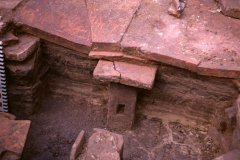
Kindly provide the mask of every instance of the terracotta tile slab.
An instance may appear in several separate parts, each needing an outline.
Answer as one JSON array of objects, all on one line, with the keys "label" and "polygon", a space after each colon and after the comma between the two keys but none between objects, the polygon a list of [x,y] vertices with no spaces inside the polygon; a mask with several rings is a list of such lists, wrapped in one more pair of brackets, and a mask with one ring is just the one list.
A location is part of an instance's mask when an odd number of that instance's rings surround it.
[{"label": "terracotta tile slab", "polygon": [[[240,26],[240,21],[237,19],[227,17],[218,12],[218,7],[214,1],[188,0],[187,2],[187,6],[183,11],[180,19],[171,16],[166,13],[169,6],[169,0],[157,1],[153,1],[143,0],[141,7],[136,15],[123,38],[121,45],[126,53],[140,56],[149,59],[197,72],[197,65],[202,61],[212,61],[214,65],[216,64],[220,65],[222,64],[231,65],[236,69],[240,64],[240,31],[238,26]],[[218,76],[221,77],[220,72],[217,72]],[[209,66],[210,69],[215,67],[213,66]]]},{"label": "terracotta tile slab", "polygon": [[[188,7],[184,9],[185,16],[188,21],[188,23],[186,27],[187,31],[187,38],[188,42],[186,44],[184,53],[188,56],[198,57],[204,61],[209,61],[207,62],[203,62],[199,67],[200,69],[204,67],[206,72],[201,71],[201,74],[205,73],[210,76],[227,77],[232,78],[237,76],[236,73],[238,72],[240,64],[240,32],[239,28],[240,24],[240,21],[236,19],[227,17],[217,11],[219,7],[213,3],[207,2],[202,3],[202,5],[190,1],[187,5],[193,7]],[[198,7],[199,13],[189,8],[193,8]],[[207,66],[210,69],[206,69]],[[213,70],[215,72],[209,72]]]},{"label": "terracotta tile slab", "polygon": [[90,27],[90,23],[88,18],[85,0],[67,0],[69,1],[61,0],[54,1],[50,0],[31,0],[27,5],[20,10],[18,14],[15,18],[15,22],[16,21],[24,25],[24,30],[29,33],[41,38],[63,46],[71,49],[85,53],[89,53],[91,46]]},{"label": "terracotta tile slab", "polygon": [[102,81],[119,82],[120,78],[120,74],[119,72],[115,70],[113,62],[109,61],[99,60],[99,61],[95,69],[93,74],[94,78]]},{"label": "terracotta tile slab", "polygon": [[231,78],[240,78],[240,66],[237,66],[229,63],[221,64],[215,63],[215,64],[209,61],[204,61],[206,62],[203,62],[198,66],[197,71],[198,74],[210,76],[222,77]]},{"label": "terracotta tile slab", "polygon": [[13,116],[5,115],[7,116],[3,115],[6,113],[1,113],[0,116],[0,156],[5,151],[13,153],[21,158],[21,156],[25,143],[26,139],[29,129],[30,125],[30,121],[28,120],[15,121]]},{"label": "terracotta tile slab", "polygon": [[142,66],[131,64],[128,63],[115,61],[114,63],[115,65],[115,69],[121,73],[121,76],[120,83],[131,86],[138,87],[136,88],[152,89],[154,83],[156,71],[157,71],[157,68],[153,67]]},{"label": "terracotta tile slab", "polygon": [[134,14],[138,8],[140,4],[141,0],[117,0],[113,1],[105,0],[87,0],[87,4],[92,33],[93,50],[112,51],[118,51],[120,48],[119,44],[122,37],[131,21]]},{"label": "terracotta tile slab", "polygon": [[11,46],[5,47],[3,51],[4,51],[5,57],[6,60],[19,61],[23,61],[27,58],[33,53],[36,51],[39,46],[40,42],[40,39],[38,37],[34,37],[34,36],[27,34],[23,34],[25,35],[21,35],[17,38],[19,38],[19,43],[15,44]]},{"label": "terracotta tile slab", "polygon": [[22,1],[24,0],[1,0],[0,3],[0,9],[4,8],[5,9],[13,9],[18,6],[18,4]]},{"label": "terracotta tile slab", "polygon": [[149,59],[188,69],[196,72],[196,66],[200,61],[193,57],[188,57],[182,54],[183,48],[182,44],[185,39],[185,30],[184,26],[185,22],[178,19],[169,15],[167,12],[169,5],[169,1],[152,1],[144,0],[141,5],[141,7],[137,14],[136,18],[134,18],[129,28],[127,33],[125,35],[121,44],[125,48],[131,47],[134,48],[139,49],[145,54],[141,55]]}]

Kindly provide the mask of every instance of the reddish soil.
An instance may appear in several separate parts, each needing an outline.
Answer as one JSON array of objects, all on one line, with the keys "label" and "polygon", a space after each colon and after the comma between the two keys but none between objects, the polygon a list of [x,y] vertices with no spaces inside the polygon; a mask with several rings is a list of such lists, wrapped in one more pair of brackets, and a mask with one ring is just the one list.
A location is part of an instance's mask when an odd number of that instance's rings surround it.
[{"label": "reddish soil", "polygon": [[[69,159],[71,148],[78,134],[82,130],[86,131],[86,140],[92,135],[92,127],[105,128],[106,123],[107,107],[94,106],[81,99],[63,95],[58,95],[54,93],[48,92],[45,97],[39,111],[30,117],[18,116],[18,119],[29,119],[32,121],[29,133],[23,153],[22,160],[65,160]],[[135,121],[136,122],[132,131],[114,131],[124,135],[124,147],[123,160],[144,160],[148,159],[155,160],[164,159],[168,160],[175,159],[192,159],[202,159],[206,160],[222,154],[218,144],[208,137],[206,132],[204,132],[176,123],[166,122],[156,118],[148,119],[144,115],[137,114]]]}]

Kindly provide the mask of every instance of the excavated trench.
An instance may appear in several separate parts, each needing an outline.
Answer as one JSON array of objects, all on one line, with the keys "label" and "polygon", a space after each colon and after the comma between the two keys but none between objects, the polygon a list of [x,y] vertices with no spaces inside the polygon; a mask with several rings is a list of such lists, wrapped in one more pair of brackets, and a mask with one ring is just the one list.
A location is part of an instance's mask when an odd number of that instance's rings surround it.
[{"label": "excavated trench", "polygon": [[[118,133],[123,135],[124,144],[123,153],[123,160],[210,160],[239,147],[239,138],[235,138],[240,125],[240,111],[236,111],[240,103],[239,94],[240,90],[239,47],[239,20],[227,17],[220,13],[218,3],[211,0],[185,0],[186,6],[179,20],[168,14],[170,0],[142,0],[124,1],[78,0],[60,1],[42,0],[37,1],[29,0],[18,0],[13,3],[0,2],[0,7],[6,3],[8,7],[0,11],[0,30],[0,39],[3,43],[3,50],[5,57],[9,112],[17,117],[17,120],[32,120],[24,147],[25,138],[21,137],[23,142],[16,152],[10,149],[0,150],[0,160],[8,153],[13,153],[25,160],[67,160],[70,156],[71,149],[79,133],[84,130],[88,141],[93,132],[93,128],[99,128]],[[16,144],[9,140],[10,147]],[[115,107],[116,116],[112,113]]]},{"label": "excavated trench", "polygon": [[68,159],[71,148],[77,136],[81,130],[85,130],[87,139],[91,136],[93,128],[104,128],[114,132],[123,134],[124,138],[124,142],[123,159],[190,159],[211,159],[226,152],[220,143],[213,140],[208,134],[208,128],[212,125],[216,127],[225,134],[227,138],[231,132],[226,132],[226,126],[221,126],[218,119],[224,116],[225,109],[231,107],[238,95],[238,90],[235,80],[223,78],[201,76],[189,71],[170,66],[160,63],[157,64],[157,71],[154,86],[152,90],[138,89],[136,112],[133,129],[129,131],[111,129],[107,127],[107,119],[109,92],[109,82],[101,82],[93,78],[93,72],[99,60],[89,59],[87,55],[74,51],[46,41],[42,41],[40,47],[42,53],[41,57],[44,70],[40,71],[42,84],[39,88],[45,92],[38,92],[45,95],[40,101],[39,105],[31,105],[35,108],[25,108],[14,110],[12,103],[20,103],[19,106],[23,103],[18,100],[11,100],[11,94],[10,93],[9,101],[11,112],[17,115],[17,119],[30,119],[32,123],[23,153],[22,159]]}]

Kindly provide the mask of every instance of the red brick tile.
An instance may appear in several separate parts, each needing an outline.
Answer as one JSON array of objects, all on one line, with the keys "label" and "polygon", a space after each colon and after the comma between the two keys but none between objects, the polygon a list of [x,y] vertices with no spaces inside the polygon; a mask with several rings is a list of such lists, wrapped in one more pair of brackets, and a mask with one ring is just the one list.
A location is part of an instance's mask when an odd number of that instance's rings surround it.
[{"label": "red brick tile", "polygon": [[24,26],[24,31],[34,35],[41,38],[74,50],[85,53],[89,53],[91,48],[90,25],[89,21],[86,7],[85,0],[67,0],[69,1],[61,0],[54,1],[50,0],[31,0],[26,6],[21,9],[16,17],[15,16],[15,21],[18,22]]},{"label": "red brick tile", "polygon": [[119,82],[120,78],[120,74],[119,72],[115,70],[113,62],[109,61],[101,60],[100,59],[95,69],[93,74],[94,78],[102,81]]},{"label": "red brick tile", "polygon": [[115,69],[120,72],[121,76],[120,83],[130,86],[135,86],[133,87],[148,89],[152,89],[154,83],[156,71],[157,71],[157,68],[153,67],[141,66],[133,64],[129,64],[129,63],[115,61],[114,63],[115,65]]},{"label": "red brick tile", "polygon": [[0,116],[0,154],[2,157],[1,153],[2,151],[2,153],[6,151],[14,154],[18,156],[20,160],[25,143],[29,129],[30,125],[30,121],[28,120],[22,120],[20,121],[12,120],[16,118],[15,117],[5,113],[1,113]]}]

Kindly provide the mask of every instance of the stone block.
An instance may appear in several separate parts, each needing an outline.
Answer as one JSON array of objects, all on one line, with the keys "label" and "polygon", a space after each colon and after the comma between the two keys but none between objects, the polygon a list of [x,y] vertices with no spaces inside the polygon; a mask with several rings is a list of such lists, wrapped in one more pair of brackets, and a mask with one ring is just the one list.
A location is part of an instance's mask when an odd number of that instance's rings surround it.
[{"label": "stone block", "polygon": [[212,160],[239,160],[240,158],[240,151],[238,150],[234,150],[232,151],[227,153],[221,156],[214,159]]},{"label": "stone block", "polygon": [[137,96],[137,88],[115,83],[111,83],[110,85],[109,98],[108,108],[107,123],[108,127],[115,129],[131,130],[134,123],[135,111],[136,102]]},{"label": "stone block", "polygon": [[22,152],[24,147],[28,132],[30,127],[30,123],[32,123],[28,120],[25,120],[17,121],[13,119],[15,117],[12,115],[10,115],[6,113],[1,113],[0,116],[0,160],[17,160],[21,159]]},{"label": "stone block", "polygon": [[42,65],[42,53],[40,48],[39,47],[35,53],[34,53],[32,57],[22,62],[7,61],[6,63],[6,67],[10,76],[12,81],[17,84],[24,85],[24,86],[32,84],[35,80]]},{"label": "stone block", "polygon": [[88,142],[87,148],[87,152],[85,160],[93,160],[97,159],[108,160],[118,160],[122,159],[123,145],[123,136],[118,134],[107,131],[102,129],[94,128],[93,130],[93,134],[90,138]]},{"label": "stone block", "polygon": [[119,72],[115,70],[113,62],[109,61],[99,60],[99,61],[93,73],[94,78],[102,81],[119,82],[120,77],[120,73]]},{"label": "stone block", "polygon": [[26,34],[18,36],[19,39],[19,43],[16,44],[11,46],[8,46],[3,49],[5,56],[5,60],[18,61],[23,61],[29,57],[32,54],[36,51],[39,46],[40,42],[40,39],[36,37]]},{"label": "stone block", "polygon": [[239,18],[240,20],[240,1],[238,0],[219,0],[219,3],[221,8],[224,15],[236,18]]},{"label": "stone block", "polygon": [[80,154],[83,148],[83,146],[85,142],[85,131],[81,131],[78,136],[75,142],[72,147],[70,156],[70,160],[76,160],[77,158]]},{"label": "stone block", "polygon": [[45,74],[49,66],[43,65],[37,74],[39,74],[38,75],[34,83],[28,86],[18,85],[14,83],[9,83],[7,87],[8,89],[9,108],[12,113],[20,113],[29,115],[33,113],[37,110],[40,105],[41,100],[45,92],[46,82],[46,77],[44,77]]}]

